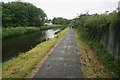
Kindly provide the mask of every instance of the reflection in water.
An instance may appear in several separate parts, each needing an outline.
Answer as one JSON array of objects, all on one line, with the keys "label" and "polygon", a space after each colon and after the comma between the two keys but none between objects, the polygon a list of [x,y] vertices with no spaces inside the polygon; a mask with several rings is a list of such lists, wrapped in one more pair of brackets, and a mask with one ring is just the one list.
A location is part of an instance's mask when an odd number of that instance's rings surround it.
[{"label": "reflection in water", "polygon": [[43,31],[39,31],[37,32],[24,35],[10,38],[8,39],[3,39],[2,50],[2,52],[3,56],[2,54],[3,63],[6,62],[7,62],[12,59],[16,59],[14,58],[19,55],[19,53],[28,51],[29,50],[33,47],[34,47],[41,42],[47,38],[51,38],[54,37],[55,32],[57,32],[61,29],[57,29],[55,30],[51,29],[49,30]]},{"label": "reflection in water", "polygon": [[[47,30],[45,34],[47,35],[44,37],[49,38],[53,38],[56,31],[57,33],[60,29],[55,30],[51,29],[49,30]],[[49,33],[50,33],[50,34],[49,35]]]}]

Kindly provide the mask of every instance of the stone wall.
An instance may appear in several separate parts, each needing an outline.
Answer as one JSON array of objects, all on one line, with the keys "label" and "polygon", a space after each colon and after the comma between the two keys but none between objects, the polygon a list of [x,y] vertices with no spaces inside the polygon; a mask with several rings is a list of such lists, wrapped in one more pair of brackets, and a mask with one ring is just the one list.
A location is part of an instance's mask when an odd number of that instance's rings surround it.
[{"label": "stone wall", "polygon": [[119,25],[113,28],[108,27],[110,28],[106,30],[101,39],[101,41],[104,47],[109,54],[119,55],[120,57],[120,28],[119,30],[120,26]]}]

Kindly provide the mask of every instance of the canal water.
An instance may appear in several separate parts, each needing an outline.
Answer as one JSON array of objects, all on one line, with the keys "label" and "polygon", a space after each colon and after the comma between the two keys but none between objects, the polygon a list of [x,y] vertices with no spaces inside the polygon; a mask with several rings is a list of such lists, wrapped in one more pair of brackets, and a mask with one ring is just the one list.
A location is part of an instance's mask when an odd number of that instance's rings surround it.
[{"label": "canal water", "polygon": [[11,60],[16,58],[20,53],[25,52],[36,46],[38,44],[42,42],[47,38],[53,38],[56,32],[60,31],[60,29],[50,29],[48,30],[40,31],[28,34],[27,34],[20,36],[12,37],[8,39],[3,39],[2,42],[2,62],[5,63],[10,61]]}]

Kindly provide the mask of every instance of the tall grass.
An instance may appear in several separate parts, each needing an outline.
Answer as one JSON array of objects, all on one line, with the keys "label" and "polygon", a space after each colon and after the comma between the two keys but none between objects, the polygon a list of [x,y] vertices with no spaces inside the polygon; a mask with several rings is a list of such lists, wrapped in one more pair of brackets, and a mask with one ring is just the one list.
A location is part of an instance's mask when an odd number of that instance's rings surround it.
[{"label": "tall grass", "polygon": [[2,37],[3,39],[6,38],[14,36],[24,35],[22,34],[30,33],[42,30],[44,30],[52,28],[61,28],[62,26],[62,28],[66,26],[60,25],[47,25],[49,26],[35,27],[12,27],[6,28],[2,28]]},{"label": "tall grass", "polygon": [[[106,65],[107,69],[103,71],[106,72],[114,77],[118,77],[120,72],[120,65],[117,63],[120,62],[119,56],[115,56],[112,54],[108,54],[108,52],[103,48],[103,44],[98,41],[97,40],[87,36],[89,36],[89,33],[85,33],[87,34],[84,34],[84,36],[82,36],[82,40],[86,41],[86,42],[90,47],[91,48],[94,50],[99,57],[103,64],[104,63]],[[81,31],[79,34],[80,37],[82,35],[83,35]]]},{"label": "tall grass", "polygon": [[23,34],[32,32],[39,31],[41,29],[37,27],[18,27],[14,28],[12,27],[10,28],[2,28],[2,38],[4,38],[14,36],[23,35]]},{"label": "tall grass", "polygon": [[[106,50],[103,48],[103,44],[99,42],[101,41],[100,40],[102,36],[107,30],[117,28],[119,31],[120,29],[120,22],[119,24],[120,18],[120,12],[118,13],[103,14],[95,16],[91,16],[86,14],[82,15],[79,16],[79,18],[72,21],[74,25],[76,25],[75,27],[79,30],[80,34],[79,36],[82,36],[82,39],[87,42],[90,46],[90,47],[94,49],[97,54],[100,58],[101,61],[107,66],[108,70],[103,70],[113,75],[114,76],[118,76],[118,75],[120,72],[120,65],[118,63],[120,60],[119,61],[119,56],[115,56],[112,54],[108,54]],[[118,36],[119,39],[118,33],[116,36]]]},{"label": "tall grass", "polygon": [[58,38],[52,38],[47,41],[44,42],[37,45],[36,47],[25,53],[21,53],[16,59],[10,61],[10,62],[3,64],[2,70],[3,78],[24,78],[29,71],[33,68],[34,68],[35,65],[43,58],[56,43],[64,36],[68,29],[67,27],[65,30],[63,30],[57,34],[58,36]]}]

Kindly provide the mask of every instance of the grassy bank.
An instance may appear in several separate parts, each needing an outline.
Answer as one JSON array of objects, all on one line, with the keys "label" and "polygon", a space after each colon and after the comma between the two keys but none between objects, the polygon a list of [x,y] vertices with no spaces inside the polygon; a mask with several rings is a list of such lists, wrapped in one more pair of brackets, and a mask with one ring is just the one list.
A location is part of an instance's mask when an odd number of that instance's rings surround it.
[{"label": "grassy bank", "polygon": [[61,31],[61,32],[58,33],[58,38],[52,38],[47,41],[44,42],[37,45],[36,47],[25,53],[22,53],[18,56],[19,57],[5,64],[3,64],[3,78],[24,78],[29,71],[43,58],[56,43],[64,36],[68,29],[67,27],[66,29]]},{"label": "grassy bank", "polygon": [[[107,53],[103,48],[101,43],[98,42],[92,39],[86,37],[86,38],[82,36],[82,32],[79,31],[79,29],[76,29],[77,34],[77,38],[79,42],[79,44],[81,48],[82,53],[81,55],[85,58],[87,58],[86,62],[87,61],[88,61],[86,65],[89,64],[87,65],[89,66],[85,67],[86,66],[82,67],[83,71],[87,77],[90,76],[88,77],[94,78],[98,77],[103,78],[107,78],[116,77],[114,78],[118,77],[119,69],[118,59],[117,55],[116,57]],[[84,61],[83,59],[83,63],[84,65]],[[93,71],[90,71],[88,70],[92,70]],[[88,74],[88,72],[89,71],[89,73],[91,74]],[[91,65],[91,69],[90,68]]]},{"label": "grassy bank", "polygon": [[55,28],[64,27],[64,25],[60,25],[54,24],[53,25],[43,26],[41,26],[41,29],[48,29]]},{"label": "grassy bank", "polygon": [[64,28],[66,26],[60,25],[48,25],[48,26],[34,27],[14,27],[6,28],[2,28],[2,37],[3,39],[6,38],[14,36],[24,35],[22,34],[30,33],[38,31],[43,30],[54,28],[62,28],[60,27]]}]

